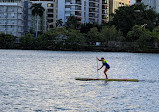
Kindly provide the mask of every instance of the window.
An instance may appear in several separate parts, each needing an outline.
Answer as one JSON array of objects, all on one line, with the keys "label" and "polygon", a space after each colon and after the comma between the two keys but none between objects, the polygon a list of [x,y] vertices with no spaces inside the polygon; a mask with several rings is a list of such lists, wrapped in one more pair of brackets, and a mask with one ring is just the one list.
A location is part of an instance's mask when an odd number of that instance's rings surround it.
[{"label": "window", "polygon": [[48,17],[54,17],[53,14],[48,14]]},{"label": "window", "polygon": [[48,12],[54,12],[54,10],[52,9],[48,9]]}]

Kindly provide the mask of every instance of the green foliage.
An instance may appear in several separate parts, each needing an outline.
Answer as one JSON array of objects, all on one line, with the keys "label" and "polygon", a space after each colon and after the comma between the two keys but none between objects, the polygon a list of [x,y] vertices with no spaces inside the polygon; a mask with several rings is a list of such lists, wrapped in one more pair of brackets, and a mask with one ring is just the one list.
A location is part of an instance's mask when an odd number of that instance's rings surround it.
[{"label": "green foliage", "polygon": [[99,30],[95,27],[93,28],[91,28],[89,32],[87,34],[87,38],[88,40],[87,41],[92,43],[99,42],[101,41],[100,34],[101,33],[97,31]]},{"label": "green foliage", "polygon": [[140,49],[145,50],[152,49],[156,47],[155,45],[158,41],[158,37],[159,35],[156,34],[156,33],[148,31],[147,31],[143,33],[142,33],[137,41],[137,45],[138,44]]},{"label": "green foliage", "polygon": [[38,26],[39,22],[38,24],[39,20],[38,17],[40,16],[42,19],[43,13],[45,10],[42,6],[42,4],[40,3],[37,3],[33,4],[31,8],[32,10],[32,15],[36,17],[36,39],[38,35]]},{"label": "green foliage", "polygon": [[127,33],[127,35],[126,40],[129,41],[134,42],[139,39],[139,38],[142,34],[143,33],[147,32],[148,31],[144,28],[138,25],[135,25],[132,29],[132,30]]},{"label": "green foliage", "polygon": [[67,29],[71,28],[74,29],[78,29],[79,28],[81,24],[80,23],[81,18],[77,17],[76,17],[73,15],[72,15],[67,19],[67,23],[66,21],[65,25]]},{"label": "green foliage", "polygon": [[110,41],[123,41],[124,39],[124,37],[123,37],[121,32],[117,30],[115,26],[107,27],[109,26],[104,26],[101,31],[100,35],[100,39],[105,42]]},{"label": "green foliage", "polygon": [[37,42],[36,45],[38,49],[55,49],[57,44],[59,43],[57,42],[63,42],[65,40],[64,35],[66,35],[66,29],[63,27],[59,28],[54,28],[48,31],[41,35],[37,38]]},{"label": "green foliage", "polygon": [[70,49],[75,50],[79,50],[84,47],[86,40],[84,34],[80,33],[80,32],[81,31],[77,30],[70,29],[67,34],[66,45],[67,48]]},{"label": "green foliage", "polygon": [[81,24],[80,28],[80,32],[83,33],[87,34],[91,29],[92,28],[96,27],[98,30],[99,32],[102,28],[102,25],[100,25],[96,23],[90,24],[92,23],[84,23],[86,24]]},{"label": "green foliage", "polygon": [[20,46],[24,49],[33,49],[35,45],[34,46],[35,40],[35,38],[30,34],[26,34],[25,36],[20,38]]},{"label": "green foliage", "polygon": [[157,13],[152,9],[147,9],[147,6],[146,6],[142,4],[134,4],[136,5],[128,6],[119,7],[119,9],[115,11],[115,14],[112,14],[113,18],[114,19],[110,22],[111,24],[116,26],[119,30],[123,32],[124,36],[126,36],[128,32],[132,29],[132,27],[136,25],[140,25],[147,24],[146,28],[147,28],[152,31],[156,24],[157,26],[157,21],[159,17]]},{"label": "green foliage", "polygon": [[46,10],[43,8],[41,3],[36,3],[34,4],[33,4],[31,8],[32,10],[32,15],[34,16],[38,16],[42,17],[43,16],[43,12]]},{"label": "green foliage", "polygon": [[14,48],[14,44],[16,40],[17,37],[14,36],[9,34],[1,33],[0,36],[0,48],[5,49],[9,49]]},{"label": "green foliage", "polygon": [[64,24],[63,23],[62,19],[60,19],[56,21],[56,27],[60,27]]},{"label": "green foliage", "polygon": [[146,51],[148,51],[150,49],[156,48],[158,42],[159,45],[159,40],[158,36],[159,38],[159,32],[158,34],[159,29],[157,28],[155,28],[153,32],[150,31],[138,25],[137,25],[133,27],[131,31],[128,32],[127,37],[127,41],[136,42],[138,47],[139,47],[139,49]]}]

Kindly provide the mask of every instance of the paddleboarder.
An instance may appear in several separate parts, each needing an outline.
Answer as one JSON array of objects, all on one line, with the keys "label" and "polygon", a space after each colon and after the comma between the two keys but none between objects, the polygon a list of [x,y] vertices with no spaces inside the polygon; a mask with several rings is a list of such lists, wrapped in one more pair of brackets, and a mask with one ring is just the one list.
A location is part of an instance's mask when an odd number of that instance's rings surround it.
[{"label": "paddleboarder", "polygon": [[97,57],[98,62],[99,60],[100,62],[101,60],[103,65],[98,69],[96,70],[99,70],[103,68],[105,65],[104,75],[105,73],[106,79],[108,79],[107,72],[110,68],[109,64],[108,63],[103,57],[100,59]]}]

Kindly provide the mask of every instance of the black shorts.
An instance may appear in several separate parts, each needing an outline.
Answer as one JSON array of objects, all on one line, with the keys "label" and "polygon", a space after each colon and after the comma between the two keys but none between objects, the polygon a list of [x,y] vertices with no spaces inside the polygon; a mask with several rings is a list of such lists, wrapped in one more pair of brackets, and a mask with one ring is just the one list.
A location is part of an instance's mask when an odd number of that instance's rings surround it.
[{"label": "black shorts", "polygon": [[108,69],[110,69],[110,66],[107,64],[104,66]]}]

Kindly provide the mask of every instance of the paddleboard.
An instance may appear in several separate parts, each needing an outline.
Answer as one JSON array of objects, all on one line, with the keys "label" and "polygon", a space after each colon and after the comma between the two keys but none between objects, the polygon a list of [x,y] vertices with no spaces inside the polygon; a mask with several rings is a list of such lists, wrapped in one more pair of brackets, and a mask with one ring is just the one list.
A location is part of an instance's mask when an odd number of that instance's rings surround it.
[{"label": "paddleboard", "polygon": [[96,81],[100,80],[109,81],[127,81],[138,82],[140,80],[136,79],[102,79],[88,78],[75,78],[75,80],[86,81]]}]

